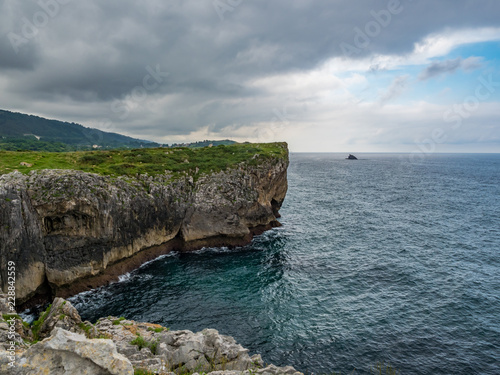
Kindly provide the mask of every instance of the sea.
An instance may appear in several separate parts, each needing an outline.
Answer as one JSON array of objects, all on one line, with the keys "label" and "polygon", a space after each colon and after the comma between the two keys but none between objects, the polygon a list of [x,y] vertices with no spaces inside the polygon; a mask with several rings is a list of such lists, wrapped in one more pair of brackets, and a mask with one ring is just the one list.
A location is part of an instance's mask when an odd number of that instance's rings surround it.
[{"label": "sea", "polygon": [[481,374],[500,375],[500,154],[435,154],[414,158],[407,154],[357,154],[358,160],[345,160],[346,154],[291,153],[288,174],[289,189],[281,211],[281,226],[256,237],[250,245],[238,248],[208,248],[189,254],[171,253],[121,277],[119,282],[80,294],[70,299],[85,319],[92,321],[108,315],[161,324],[173,330],[186,329],[197,332],[209,327],[232,336],[252,354],[260,353],[267,364],[290,365],[307,374],[385,374],[388,367],[400,374]]}]

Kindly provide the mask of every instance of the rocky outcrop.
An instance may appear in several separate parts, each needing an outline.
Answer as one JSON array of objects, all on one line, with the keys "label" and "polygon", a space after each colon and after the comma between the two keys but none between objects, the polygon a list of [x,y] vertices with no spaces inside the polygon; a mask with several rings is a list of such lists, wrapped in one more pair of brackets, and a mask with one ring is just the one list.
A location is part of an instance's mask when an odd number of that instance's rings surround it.
[{"label": "rocky outcrop", "polygon": [[[183,374],[240,375],[303,375],[291,367],[265,366],[260,355],[249,356],[248,350],[239,345],[232,337],[221,335],[217,330],[209,329],[196,333],[187,330],[179,331],[171,331],[159,325],[148,323],[141,323],[121,318],[110,317],[101,319],[94,325],[88,322],[82,323],[77,311],[70,303],[62,299],[56,299],[42,319],[41,326],[47,329],[52,328],[45,339],[32,345],[16,343],[16,351],[15,358],[9,357],[8,348],[0,349],[0,374],[50,374],[54,375],[77,374],[132,374],[136,372],[146,374],[164,374],[179,375]],[[63,309],[72,316],[61,325],[54,324]],[[22,341],[32,341],[32,336],[23,335]]]},{"label": "rocky outcrop", "polygon": [[134,375],[133,366],[127,358],[117,352],[116,347],[111,340],[89,339],[82,335],[56,328],[50,337],[32,346],[16,359],[14,367],[10,369],[9,374],[22,375],[26,374],[35,375],[41,374],[64,375],[75,374],[98,375]]},{"label": "rocky outcrop", "polygon": [[37,332],[37,339],[43,339],[50,336],[51,332],[56,328],[62,329],[76,333],[83,333],[81,326],[83,322],[77,310],[67,301],[61,298],[55,298],[48,313],[44,318]]},{"label": "rocky outcrop", "polygon": [[186,175],[173,177],[168,173],[153,177],[146,175],[116,178],[72,170],[49,170],[33,171],[26,175],[16,172],[0,176],[0,287],[7,291],[7,262],[12,261],[16,263],[16,296],[20,304],[38,295],[49,299],[55,295],[66,296],[101,284],[136,267],[145,261],[172,250],[190,250],[205,246],[240,245],[248,242],[254,233],[274,225],[287,190],[287,158],[277,157],[257,157],[250,163],[241,163],[237,167],[216,173],[192,176]]}]

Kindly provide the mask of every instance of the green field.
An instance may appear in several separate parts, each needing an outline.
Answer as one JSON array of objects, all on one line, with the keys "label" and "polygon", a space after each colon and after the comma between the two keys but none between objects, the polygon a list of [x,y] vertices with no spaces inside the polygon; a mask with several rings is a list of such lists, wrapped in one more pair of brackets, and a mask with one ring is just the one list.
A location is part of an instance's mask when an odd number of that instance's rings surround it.
[{"label": "green field", "polygon": [[[286,143],[269,143],[267,144],[236,144],[232,145],[200,148],[159,148],[124,150],[94,151],[66,152],[0,151],[0,175],[12,172],[16,170],[26,174],[33,170],[48,169],[69,169],[95,173],[102,175],[119,176],[135,176],[139,174],[159,175],[169,171],[174,175],[179,175],[185,172],[191,175],[196,175],[216,172],[237,166],[240,162],[245,162],[251,165],[256,165],[267,159],[288,157]],[[24,166],[20,163],[26,163],[32,166]]]}]

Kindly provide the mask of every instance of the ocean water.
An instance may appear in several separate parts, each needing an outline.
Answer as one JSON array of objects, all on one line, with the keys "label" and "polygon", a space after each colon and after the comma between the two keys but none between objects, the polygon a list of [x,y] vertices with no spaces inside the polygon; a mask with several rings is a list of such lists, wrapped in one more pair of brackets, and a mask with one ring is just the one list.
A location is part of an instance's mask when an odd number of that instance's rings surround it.
[{"label": "ocean water", "polygon": [[83,318],[95,321],[98,317],[111,315],[158,323],[171,328],[197,331],[210,327],[232,336],[252,353],[261,353],[265,362],[293,366],[306,373],[371,374],[376,363],[388,363],[404,374],[500,374],[500,155],[433,155],[411,164],[407,155],[383,154],[362,154],[359,161],[347,161],[341,154],[292,154],[289,170],[289,190],[281,212],[283,226],[256,237],[251,245],[235,249],[206,249],[192,254],[172,254],[147,264],[113,284],[72,298]]}]

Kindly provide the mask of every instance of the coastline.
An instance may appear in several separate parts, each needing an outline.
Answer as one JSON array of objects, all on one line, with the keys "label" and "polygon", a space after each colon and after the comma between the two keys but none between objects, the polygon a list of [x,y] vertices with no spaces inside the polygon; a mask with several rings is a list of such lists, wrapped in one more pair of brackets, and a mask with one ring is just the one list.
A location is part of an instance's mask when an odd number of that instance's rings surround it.
[{"label": "coastline", "polygon": [[[17,172],[0,175],[0,263],[14,262],[16,266],[16,305],[25,308],[49,301],[56,297],[66,297],[116,281],[118,277],[139,267],[146,262],[173,251],[186,252],[208,247],[233,247],[247,245],[255,235],[278,225],[279,211],[287,193],[288,149],[286,143],[224,146],[198,151],[191,166],[187,159],[180,162],[180,168],[189,168],[174,178],[168,171],[151,176],[147,172],[159,167],[154,163],[144,167],[144,174],[114,177],[102,171],[114,167],[114,159],[146,160],[149,152],[152,160],[156,157],[166,160],[175,157],[175,152],[158,150],[136,152],[112,153],[107,157],[99,159],[94,154],[82,156],[105,161],[100,167],[102,174],[79,170],[63,169],[32,170],[25,174]],[[222,160],[232,158],[238,162],[223,170],[201,173],[195,163],[215,155]],[[8,278],[5,269],[0,269],[0,287],[6,292]]]},{"label": "coastline", "polygon": [[157,324],[128,320],[124,317],[102,317],[95,324],[82,320],[78,312],[69,301],[57,297],[32,325],[25,324],[17,314],[10,313],[7,305],[8,295],[0,295],[0,372],[20,375],[35,373],[66,374],[71,373],[131,375],[142,374],[194,375],[198,374],[237,375],[304,375],[290,366],[282,367],[265,364],[260,354],[249,355],[249,351],[237,343],[233,337],[223,335],[213,329],[206,329],[196,333],[187,330],[171,331],[166,327]]},{"label": "coastline", "polygon": [[19,310],[23,311],[42,304],[50,302],[53,297],[69,298],[77,294],[97,288],[118,281],[120,276],[133,271],[137,269],[147,262],[152,261],[163,255],[169,254],[173,252],[190,252],[200,250],[205,247],[224,247],[233,248],[247,245],[252,242],[253,237],[261,234],[268,230],[282,226],[277,220],[269,224],[251,228],[249,233],[246,237],[242,238],[214,237],[203,240],[199,240],[193,243],[184,243],[182,239],[176,238],[164,244],[145,249],[135,254],[128,258],[123,259],[109,266],[100,274],[77,280],[77,281],[70,285],[58,288],[54,296],[50,293],[40,294],[19,305]]}]

